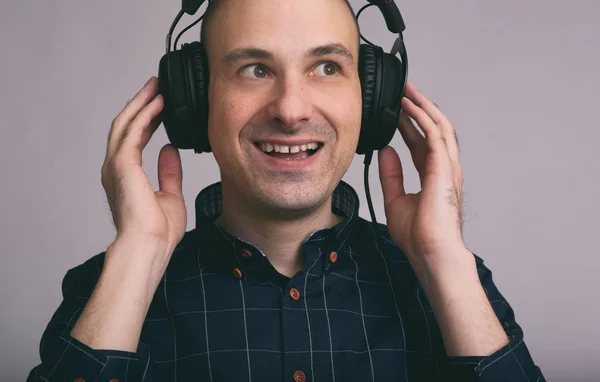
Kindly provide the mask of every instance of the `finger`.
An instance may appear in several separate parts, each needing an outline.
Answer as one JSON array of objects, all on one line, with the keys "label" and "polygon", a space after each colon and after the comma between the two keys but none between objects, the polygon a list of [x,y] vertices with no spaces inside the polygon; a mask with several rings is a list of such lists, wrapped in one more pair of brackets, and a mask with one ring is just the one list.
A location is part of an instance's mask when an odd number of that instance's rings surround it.
[{"label": "finger", "polygon": [[157,124],[157,119],[160,119],[160,114],[163,108],[163,97],[159,93],[155,98],[142,109],[124,132],[122,139],[121,145],[134,148],[141,151],[143,150],[154,132],[160,123]]},{"label": "finger", "polygon": [[107,148],[107,153],[113,153],[119,145],[130,123],[145,106],[154,99],[158,91],[158,80],[153,75],[146,83],[128,103],[112,122],[109,134]]},{"label": "finger", "polygon": [[445,141],[446,140],[439,128],[427,114],[426,112],[416,105],[409,98],[405,97],[402,100],[402,109],[405,114],[416,121],[419,126],[424,133],[427,146],[430,151],[447,155],[448,153]]},{"label": "finger", "polygon": [[165,192],[174,194],[178,196],[182,196],[182,172],[181,161],[179,152],[175,146],[171,144],[166,144],[161,150],[159,154],[158,167],[158,172],[159,190]]},{"label": "finger", "polygon": [[402,137],[410,151],[413,162],[420,176],[424,173],[425,161],[427,150],[427,144],[425,138],[411,120],[405,113],[401,112],[398,128]]},{"label": "finger", "polygon": [[379,175],[384,197],[384,204],[386,207],[393,201],[399,197],[406,195],[406,194],[403,182],[403,171],[400,159],[394,148],[389,145],[378,151],[378,157]]},{"label": "finger", "polygon": [[151,138],[158,128],[162,122],[162,113],[160,113],[154,117],[149,124],[147,128],[143,129],[142,134],[140,145],[142,150],[146,147],[149,142]]},{"label": "finger", "polygon": [[407,85],[406,96],[417,106],[422,109],[437,126],[441,131],[446,143],[449,156],[454,161],[458,161],[459,154],[458,153],[458,140],[453,125],[449,119],[441,112],[440,108],[416,88],[416,86],[409,81]]},{"label": "finger", "polygon": [[448,123],[449,121],[445,115],[441,111],[431,100],[418,90],[412,82],[408,81],[406,87],[405,96],[410,99],[413,103],[426,112],[427,114],[432,120],[436,125],[440,126],[445,123]]}]

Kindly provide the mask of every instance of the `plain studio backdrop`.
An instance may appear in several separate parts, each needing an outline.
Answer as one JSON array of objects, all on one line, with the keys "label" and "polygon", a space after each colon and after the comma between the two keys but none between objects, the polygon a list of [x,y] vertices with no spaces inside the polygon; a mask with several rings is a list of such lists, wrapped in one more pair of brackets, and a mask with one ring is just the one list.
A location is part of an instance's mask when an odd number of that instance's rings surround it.
[{"label": "plain studio backdrop", "polygon": [[[493,272],[494,280],[515,311],[531,353],[549,381],[598,381],[600,377],[600,308],[597,281],[600,265],[598,244],[600,209],[599,109],[600,101],[600,3],[596,0],[565,0],[495,1],[457,0],[398,2],[408,28],[404,34],[409,58],[409,79],[439,105],[454,124],[458,134],[465,177],[465,243]],[[61,282],[66,271],[107,248],[116,235],[100,178],[110,123],[150,76],[157,75],[159,60],[164,53],[166,32],[181,6],[180,0],[37,1],[3,0],[0,9],[0,40],[3,53],[0,62],[0,194],[0,257],[0,380],[21,382],[39,361],[39,338],[61,299]],[[218,168],[212,154],[197,155],[186,149],[182,154],[189,231],[194,226],[194,198],[204,186],[219,180]],[[389,52],[393,39],[376,8],[369,8],[359,19],[364,36]],[[157,153],[168,141],[162,126],[143,152],[144,169],[157,190]],[[361,199],[361,216],[369,218],[362,178],[362,157],[357,156],[344,179],[355,187]],[[408,192],[418,192],[418,177],[399,133],[391,143],[401,153]],[[369,176],[378,221],[386,221],[375,159]],[[199,39],[198,26],[185,34],[181,43]],[[194,21],[196,17],[185,16],[176,31]],[[367,1],[353,0],[355,11]]]}]

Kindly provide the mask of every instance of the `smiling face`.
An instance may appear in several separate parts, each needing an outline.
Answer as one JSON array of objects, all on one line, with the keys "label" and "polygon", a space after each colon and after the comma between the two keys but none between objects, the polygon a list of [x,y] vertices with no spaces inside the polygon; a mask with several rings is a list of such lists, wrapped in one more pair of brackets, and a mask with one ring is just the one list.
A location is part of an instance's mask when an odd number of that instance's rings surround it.
[{"label": "smiling face", "polygon": [[353,17],[343,0],[217,0],[227,2],[219,5],[211,17],[205,42],[210,69],[208,134],[212,150],[220,168],[224,195],[230,195],[257,210],[310,212],[326,202],[351,163],[359,138],[362,102],[358,71],[358,34]]}]

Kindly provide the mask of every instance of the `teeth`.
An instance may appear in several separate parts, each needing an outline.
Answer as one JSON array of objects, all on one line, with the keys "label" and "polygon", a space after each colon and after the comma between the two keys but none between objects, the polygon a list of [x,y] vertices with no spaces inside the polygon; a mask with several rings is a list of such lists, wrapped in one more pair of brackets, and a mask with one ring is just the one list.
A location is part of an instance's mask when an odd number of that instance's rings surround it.
[{"label": "teeth", "polygon": [[269,143],[262,143],[261,146],[262,151],[269,153],[270,152],[274,150],[274,146]]},{"label": "teeth", "polygon": [[274,144],[264,142],[260,144],[261,150],[265,152],[269,153],[273,151],[281,153],[297,153],[301,151],[314,150],[318,149],[319,144],[315,142],[301,145],[297,146],[290,146]]}]

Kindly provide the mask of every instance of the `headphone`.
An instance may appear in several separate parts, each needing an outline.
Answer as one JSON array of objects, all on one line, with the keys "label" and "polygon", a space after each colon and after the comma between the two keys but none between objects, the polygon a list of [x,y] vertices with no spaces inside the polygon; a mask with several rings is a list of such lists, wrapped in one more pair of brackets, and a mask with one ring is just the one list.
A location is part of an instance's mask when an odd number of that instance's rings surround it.
[{"label": "headphone", "polygon": [[[362,95],[362,112],[360,136],[356,150],[356,154],[366,154],[370,161],[373,151],[381,149],[390,143],[397,127],[401,109],[401,100],[404,94],[407,79],[408,63],[402,33],[406,29],[399,10],[393,0],[368,0],[369,4],[360,9],[356,16],[357,20],[363,10],[370,6],[377,6],[383,15],[388,31],[399,34],[390,53],[385,53],[382,48],[371,43],[360,35],[367,44],[360,44],[358,64],[358,70]],[[171,25],[166,42],[166,53],[161,59],[159,65],[159,93],[165,98],[162,114],[163,123],[170,142],[179,149],[194,149],[195,153],[211,152],[208,136],[208,102],[209,68],[204,45],[200,42],[184,43],[180,50],[171,51],[171,35],[184,12],[192,16],[206,0],[182,0],[182,8]],[[203,15],[196,22],[181,32],[183,33],[202,19]],[[395,55],[400,54],[401,60]]]}]

